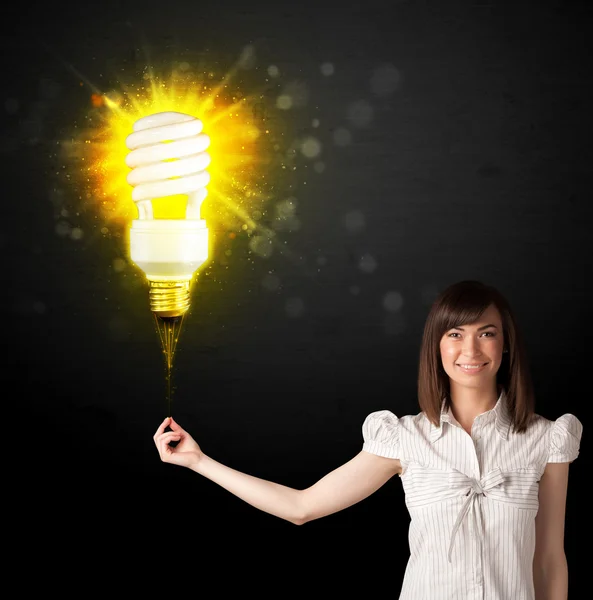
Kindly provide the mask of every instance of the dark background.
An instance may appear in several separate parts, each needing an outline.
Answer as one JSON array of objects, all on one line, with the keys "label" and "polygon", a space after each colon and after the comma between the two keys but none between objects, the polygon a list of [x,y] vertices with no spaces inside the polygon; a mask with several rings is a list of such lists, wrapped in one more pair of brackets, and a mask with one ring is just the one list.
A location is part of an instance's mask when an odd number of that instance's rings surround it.
[{"label": "dark background", "polygon": [[[295,189],[299,229],[277,233],[287,250],[264,258],[250,251],[248,238],[237,241],[230,259],[218,248],[209,270],[194,289],[191,311],[184,324],[175,360],[173,414],[211,456],[235,468],[291,486],[305,487],[361,450],[361,425],[367,413],[387,407],[398,415],[416,413],[416,373],[420,336],[430,302],[439,289],[459,279],[476,278],[497,286],[512,302],[527,339],[540,413],[553,420],[570,411],[586,426],[580,457],[571,468],[565,539],[574,599],[585,582],[578,551],[585,493],[590,379],[591,245],[591,11],[584,2],[415,1],[360,3],[179,3],[151,8],[144,3],[59,4],[6,8],[2,37],[3,101],[1,142],[4,195],[0,244],[7,281],[3,292],[5,425],[19,434],[7,442],[14,502],[24,510],[23,533],[43,539],[83,534],[88,541],[111,531],[127,543],[171,528],[188,543],[208,535],[231,546],[247,531],[274,536],[281,556],[298,551],[299,570],[306,570],[308,553],[347,558],[365,557],[392,588],[398,590],[406,563],[408,517],[397,477],[360,505],[300,528],[259,512],[194,473],[161,463],[151,437],[166,413],[164,371],[145,286],[125,288],[112,269],[114,257],[123,255],[121,239],[102,240],[96,233],[101,224],[96,216],[81,216],[82,240],[66,235],[56,196],[54,149],[71,119],[81,119],[91,95],[65,63],[99,85],[107,70],[140,68],[146,46],[161,61],[207,48],[213,61],[230,67],[247,45],[254,44],[257,69],[278,65],[284,83],[298,82],[308,90],[308,102],[285,114],[294,131],[313,132],[322,143],[323,173],[301,158],[307,182]],[[373,112],[368,123],[352,121],[352,104],[363,101]],[[377,77],[382,71],[399,75],[392,89]],[[344,579],[332,571],[325,583],[337,591]],[[351,133],[350,144],[334,142],[342,127]],[[77,193],[62,184],[58,198]],[[321,72],[327,61],[335,67],[331,77]]]}]

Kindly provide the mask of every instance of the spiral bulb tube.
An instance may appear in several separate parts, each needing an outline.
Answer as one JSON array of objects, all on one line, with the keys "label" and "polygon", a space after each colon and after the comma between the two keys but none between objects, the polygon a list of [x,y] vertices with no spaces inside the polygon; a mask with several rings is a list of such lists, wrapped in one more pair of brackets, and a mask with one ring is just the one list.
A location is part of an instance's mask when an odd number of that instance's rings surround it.
[{"label": "spiral bulb tube", "polygon": [[[132,261],[144,272],[150,284],[149,294],[151,310],[162,317],[174,317],[182,315],[189,307],[190,285],[194,273],[208,259],[208,231],[205,220],[201,219],[201,207],[206,195],[210,177],[206,169],[210,163],[210,156],[206,151],[211,140],[202,132],[203,123],[191,115],[168,111],[143,117],[134,123],[133,131],[125,140],[130,151],[126,158],[126,164],[131,169],[126,181],[133,187],[132,198],[138,208],[138,219],[133,221],[130,231],[130,252]],[[187,195],[185,219],[155,219],[152,200],[177,195]]]}]

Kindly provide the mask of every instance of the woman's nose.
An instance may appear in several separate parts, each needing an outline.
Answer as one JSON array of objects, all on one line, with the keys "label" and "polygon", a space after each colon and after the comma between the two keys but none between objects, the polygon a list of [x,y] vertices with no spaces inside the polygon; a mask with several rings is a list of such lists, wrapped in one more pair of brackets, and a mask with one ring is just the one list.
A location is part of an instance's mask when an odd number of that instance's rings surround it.
[{"label": "woman's nose", "polygon": [[467,337],[464,342],[462,349],[463,354],[470,356],[477,355],[481,354],[481,350],[479,342],[472,337]]}]

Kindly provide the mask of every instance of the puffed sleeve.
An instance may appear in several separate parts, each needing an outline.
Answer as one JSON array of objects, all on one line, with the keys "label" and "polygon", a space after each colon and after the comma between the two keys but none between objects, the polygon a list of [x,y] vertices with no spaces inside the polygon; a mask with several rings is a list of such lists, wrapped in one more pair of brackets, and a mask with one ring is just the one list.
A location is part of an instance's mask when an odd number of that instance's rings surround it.
[{"label": "puffed sleeve", "polygon": [[363,450],[373,454],[389,458],[400,459],[400,426],[399,419],[392,412],[385,410],[370,413],[366,418],[363,424],[362,430],[363,434]]},{"label": "puffed sleeve", "polygon": [[579,453],[580,443],[583,427],[578,418],[571,414],[564,414],[553,423],[551,427],[550,438],[550,443],[548,459],[548,463],[556,463],[571,462],[575,460]]}]

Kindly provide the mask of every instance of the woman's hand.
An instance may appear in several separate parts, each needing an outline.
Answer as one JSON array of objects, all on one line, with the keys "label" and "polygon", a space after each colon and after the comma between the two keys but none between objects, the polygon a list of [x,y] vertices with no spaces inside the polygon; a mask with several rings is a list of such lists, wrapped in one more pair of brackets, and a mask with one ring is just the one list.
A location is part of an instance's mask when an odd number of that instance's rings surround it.
[{"label": "woman's hand", "polygon": [[[191,468],[195,467],[204,455],[196,441],[179,425],[176,423],[172,417],[166,417],[158,428],[153,438],[161,459],[164,463],[169,463],[184,467]],[[174,447],[168,444],[172,442],[178,442]],[[164,431],[167,426],[171,427],[171,431]]]}]

